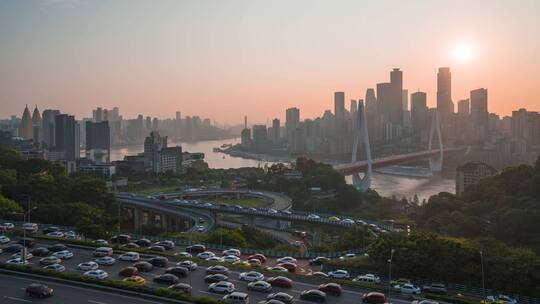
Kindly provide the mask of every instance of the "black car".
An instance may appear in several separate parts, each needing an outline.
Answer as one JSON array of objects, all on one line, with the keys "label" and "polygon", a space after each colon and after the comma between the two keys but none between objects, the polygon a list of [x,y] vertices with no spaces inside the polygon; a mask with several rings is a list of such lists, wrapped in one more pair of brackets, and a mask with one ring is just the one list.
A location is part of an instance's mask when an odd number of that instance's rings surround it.
[{"label": "black car", "polygon": [[166,267],[168,263],[168,259],[166,257],[158,256],[159,257],[154,257],[148,260],[149,263],[156,267]]},{"label": "black car", "polygon": [[127,266],[129,267],[126,267],[121,270],[120,269],[119,275],[125,277],[129,277],[134,276],[139,274],[139,272],[138,268],[131,266]]},{"label": "black car", "polygon": [[174,247],[174,242],[166,240],[164,241],[160,241],[155,243],[155,245],[161,246],[165,248],[167,250],[172,250]]},{"label": "black car", "polygon": [[23,247],[25,247],[20,244],[14,244],[4,248],[3,251],[4,252],[9,253],[13,253],[20,252]]},{"label": "black car", "polygon": [[48,247],[48,250],[52,252],[57,252],[67,250],[67,246],[59,243],[60,244],[55,244],[51,246]]},{"label": "black car", "polygon": [[328,258],[324,257],[317,257],[309,260],[309,265],[316,266],[321,265],[328,262],[329,260]]},{"label": "black car", "polygon": [[186,252],[187,252],[194,254],[201,253],[205,251],[206,251],[206,247],[204,245],[200,244],[197,244],[193,245],[186,247]]},{"label": "black car", "polygon": [[222,281],[228,281],[228,277],[226,275],[222,274],[213,274],[209,275],[206,275],[204,279],[205,283],[214,283]]},{"label": "black car", "polygon": [[53,289],[47,286],[48,285],[34,283],[29,285],[26,289],[26,294],[29,298],[30,297],[44,298],[52,296],[53,292]]},{"label": "black car", "polygon": [[174,267],[170,267],[166,269],[165,273],[169,273],[174,275],[178,277],[179,278],[183,278],[187,277],[190,271],[187,268],[183,267],[176,266]]},{"label": "black car", "polygon": [[144,261],[140,261],[133,264],[133,267],[135,267],[141,272],[148,272],[152,271],[153,267],[153,265],[148,262]]},{"label": "black car", "polygon": [[133,242],[141,247],[148,247],[152,245],[152,242],[150,240],[146,239],[140,239]]},{"label": "black car", "polygon": [[43,234],[51,233],[52,232],[56,232],[60,231],[60,228],[55,226],[51,226],[43,229]]},{"label": "black car", "polygon": [[268,295],[266,299],[269,300],[277,300],[281,302],[286,304],[290,304],[293,302],[294,298],[294,297],[286,293],[282,292],[275,292],[277,293],[272,293]]},{"label": "black car", "polygon": [[18,243],[15,244],[19,244],[24,246],[28,248],[34,247],[35,243],[34,239],[30,238],[23,238],[16,242]]},{"label": "black car", "polygon": [[159,252],[165,252],[165,247],[158,245],[154,245],[150,247],[149,248],[150,251]]},{"label": "black car", "polygon": [[157,283],[165,284],[170,285],[176,284],[180,281],[178,277],[172,274],[168,273],[167,274],[159,275],[155,277],[154,277],[153,281]]},{"label": "black car", "polygon": [[34,256],[43,257],[49,256],[51,253],[48,248],[42,247],[38,247],[34,249],[31,252]]},{"label": "black car", "polygon": [[131,242],[131,238],[129,235],[121,234],[120,235],[114,236],[111,238],[111,242],[113,243],[126,244]]},{"label": "black car", "polygon": [[300,298],[304,300],[316,302],[325,302],[326,300],[326,295],[324,292],[317,290],[313,289],[311,290],[307,290],[303,291],[300,295]]}]

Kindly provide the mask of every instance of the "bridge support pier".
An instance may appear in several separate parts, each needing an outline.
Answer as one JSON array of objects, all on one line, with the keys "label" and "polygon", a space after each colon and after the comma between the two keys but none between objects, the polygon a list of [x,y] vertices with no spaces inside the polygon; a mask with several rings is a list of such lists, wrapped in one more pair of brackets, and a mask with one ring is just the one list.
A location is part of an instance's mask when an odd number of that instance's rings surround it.
[{"label": "bridge support pier", "polygon": [[352,154],[352,158],[351,163],[356,163],[357,159],[358,150],[358,146],[361,144],[364,150],[365,155],[367,164],[367,169],[362,179],[358,173],[353,173],[352,177],[353,185],[358,189],[362,191],[369,189],[371,185],[372,173],[372,162],[369,138],[367,124],[367,120],[363,102],[360,102],[358,109],[358,115],[356,121],[356,128],[357,132],[355,132],[356,135],[354,139]]},{"label": "bridge support pier", "polygon": [[433,172],[442,172],[443,156],[443,146],[441,132],[439,117],[438,111],[436,109],[432,118],[432,122],[430,131],[430,135],[428,145],[428,151],[432,151],[433,139],[436,131],[437,135],[437,141],[439,148],[440,152],[438,158],[430,158],[429,161],[430,170]]}]

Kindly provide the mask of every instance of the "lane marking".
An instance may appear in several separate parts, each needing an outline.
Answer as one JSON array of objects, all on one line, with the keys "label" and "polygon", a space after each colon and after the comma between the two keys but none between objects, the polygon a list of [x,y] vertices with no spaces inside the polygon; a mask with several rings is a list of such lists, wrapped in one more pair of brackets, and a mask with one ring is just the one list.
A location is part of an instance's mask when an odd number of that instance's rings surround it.
[{"label": "lane marking", "polygon": [[107,303],[103,302],[92,300],[88,300],[88,302],[96,304],[105,304]]},{"label": "lane marking", "polygon": [[31,303],[33,301],[28,300],[15,297],[8,296],[4,296],[4,298],[5,298],[16,301],[27,302]]}]

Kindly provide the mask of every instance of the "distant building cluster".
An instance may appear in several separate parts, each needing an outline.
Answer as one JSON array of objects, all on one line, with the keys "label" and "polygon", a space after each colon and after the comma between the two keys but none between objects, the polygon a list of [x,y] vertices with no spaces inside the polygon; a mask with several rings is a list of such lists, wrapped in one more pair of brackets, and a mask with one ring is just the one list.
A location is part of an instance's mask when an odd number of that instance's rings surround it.
[{"label": "distant building cluster", "polygon": [[533,162],[540,150],[540,116],[538,112],[532,112],[522,109],[513,112],[511,116],[501,118],[488,110],[488,90],[484,88],[472,89],[468,97],[457,101],[457,108],[452,96],[452,75],[449,67],[440,67],[437,74],[436,108],[429,108],[427,93],[420,91],[410,93],[403,86],[403,72],[397,68],[390,71],[390,82],[379,83],[373,88],[368,88],[364,98],[350,100],[348,108],[345,107],[346,99],[344,92],[334,92],[334,111],[327,110],[319,117],[301,120],[300,109],[296,107],[285,109],[285,123],[283,127],[279,119],[273,119],[271,125],[254,125],[249,129],[246,121],[241,136],[241,144],[237,149],[259,153],[286,151],[292,154],[337,159],[350,158],[354,138],[356,114],[360,104],[365,106],[370,143],[375,154],[380,155],[421,150],[427,148],[434,115],[438,115],[445,147],[469,147],[471,160],[485,160],[489,163],[498,166],[528,162]]},{"label": "distant building cluster", "polygon": [[498,173],[496,169],[482,162],[470,162],[460,166],[456,170],[456,194],[460,195],[464,192],[467,187],[477,184],[480,180],[488,177],[496,175]]}]

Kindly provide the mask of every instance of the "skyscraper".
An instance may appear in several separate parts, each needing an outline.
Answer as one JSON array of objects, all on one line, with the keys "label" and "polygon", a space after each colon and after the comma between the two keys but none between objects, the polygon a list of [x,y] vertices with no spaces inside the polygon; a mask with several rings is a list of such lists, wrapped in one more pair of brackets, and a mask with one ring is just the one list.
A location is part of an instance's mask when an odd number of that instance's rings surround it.
[{"label": "skyscraper", "polygon": [[298,125],[300,121],[300,111],[298,108],[295,107],[286,109],[286,120],[285,125],[287,141],[290,145],[293,141],[294,132]]},{"label": "skyscraper", "polygon": [[42,121],[40,113],[36,105],[33,112],[32,117],[32,137],[35,143],[41,143],[42,135],[42,128],[41,130]]},{"label": "skyscraper", "polygon": [[29,109],[28,109],[27,105],[26,105],[24,110],[18,132],[19,136],[26,140],[28,140],[32,139],[33,134],[33,130],[32,121]]},{"label": "skyscraper", "polygon": [[344,104],[345,96],[344,92],[335,92],[334,95],[334,113],[336,121],[343,121],[344,119],[345,108]]},{"label": "skyscraper", "polygon": [[470,113],[470,104],[469,99],[462,99],[464,100],[459,100],[458,105],[458,114],[468,116]]},{"label": "skyscraper", "polygon": [[55,146],[55,116],[60,114],[60,110],[45,109],[42,114],[42,141],[47,148],[51,148]]},{"label": "skyscraper", "polygon": [[361,103],[364,101],[361,99],[359,100],[351,100],[350,103],[350,111],[351,115],[354,115],[358,110],[358,105],[359,101]]},{"label": "skyscraper", "polygon": [[444,124],[449,118],[452,113],[454,113],[454,105],[452,101],[451,94],[451,73],[449,67],[442,67],[438,69],[437,78],[437,109],[442,120]]},{"label": "skyscraper", "polygon": [[74,117],[66,114],[60,114],[55,116],[55,151],[63,153],[61,159],[72,161],[78,158],[79,150],[79,146],[76,147],[77,143],[76,124]]},{"label": "skyscraper", "polygon": [[98,164],[109,163],[110,161],[110,134],[109,123],[108,121],[96,122],[86,121],[86,146],[85,150],[86,154],[86,158],[90,159]]},{"label": "skyscraper", "polygon": [[426,92],[419,92],[411,93],[411,121],[413,132],[414,139],[418,142],[423,142],[427,140],[427,126],[429,111],[428,112]]},{"label": "skyscraper", "polygon": [[478,141],[482,141],[486,139],[488,134],[488,121],[489,117],[488,108],[488,96],[487,89],[479,88],[470,92],[470,113],[474,139]]},{"label": "skyscraper", "polygon": [[281,128],[280,124],[280,120],[277,118],[276,118],[272,120],[272,130],[273,134],[272,135],[272,139],[273,143],[278,143],[280,139],[280,128]]}]

